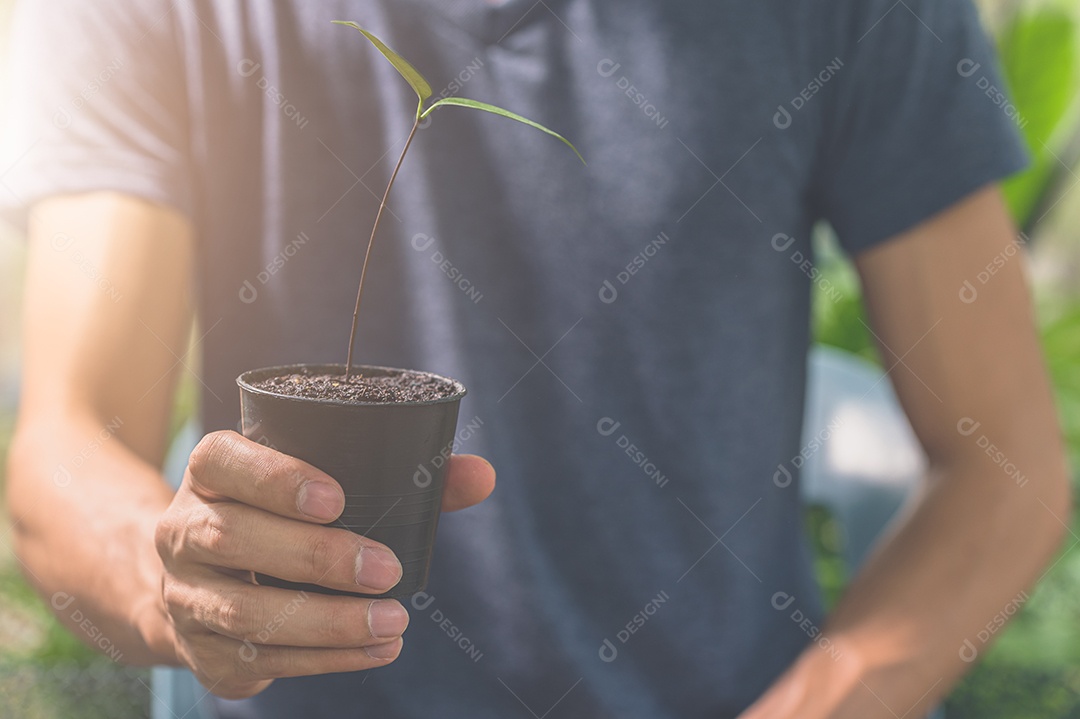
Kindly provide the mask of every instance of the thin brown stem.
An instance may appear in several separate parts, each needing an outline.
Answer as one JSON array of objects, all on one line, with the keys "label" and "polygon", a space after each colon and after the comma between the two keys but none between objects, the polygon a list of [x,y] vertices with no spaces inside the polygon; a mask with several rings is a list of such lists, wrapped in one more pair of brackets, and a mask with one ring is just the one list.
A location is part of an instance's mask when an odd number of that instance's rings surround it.
[{"label": "thin brown stem", "polygon": [[390,192],[406,154],[412,142],[420,122],[420,118],[418,116],[409,134],[408,138],[395,166],[381,201],[375,220],[364,258],[352,321],[347,357],[345,380],[350,378],[354,344],[358,321],[359,311],[364,281],[376,233]]}]

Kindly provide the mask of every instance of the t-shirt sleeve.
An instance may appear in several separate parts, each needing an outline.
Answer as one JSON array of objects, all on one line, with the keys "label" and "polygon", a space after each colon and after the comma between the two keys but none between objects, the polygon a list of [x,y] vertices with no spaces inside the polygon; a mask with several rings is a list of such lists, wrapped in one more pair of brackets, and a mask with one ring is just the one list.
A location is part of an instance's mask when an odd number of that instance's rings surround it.
[{"label": "t-shirt sleeve", "polygon": [[837,39],[845,66],[837,74],[831,95],[814,192],[819,214],[832,224],[842,245],[853,255],[916,225],[983,186],[1021,170],[1027,164],[1027,153],[1017,127],[1020,120],[1004,94],[994,52],[970,0],[855,0],[848,16],[835,25],[842,28],[843,39]]},{"label": "t-shirt sleeve", "polygon": [[171,3],[160,0],[122,0],[101,3],[78,0],[21,0],[13,11],[9,65],[9,88],[4,106],[4,132],[0,152],[0,214],[18,226],[25,226],[27,211],[36,202],[51,195],[109,190],[125,193],[170,206],[190,216],[192,201],[185,87]]}]

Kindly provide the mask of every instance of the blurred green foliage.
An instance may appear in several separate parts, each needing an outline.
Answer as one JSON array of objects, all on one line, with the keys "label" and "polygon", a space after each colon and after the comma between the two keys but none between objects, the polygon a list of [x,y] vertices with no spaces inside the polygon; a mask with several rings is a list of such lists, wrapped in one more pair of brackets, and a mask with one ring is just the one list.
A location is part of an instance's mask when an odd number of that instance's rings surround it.
[{"label": "blurred green foliage", "polygon": [[1080,92],[1080,40],[1078,36],[1076,11],[1050,5],[1020,11],[1001,33],[999,47],[1003,73],[1014,103],[1020,111],[1022,131],[1032,156],[1031,167],[1004,183],[1004,191],[1014,217],[1021,228],[1028,228],[1040,210],[1041,200],[1050,193],[1053,178],[1063,170],[1059,155],[1073,131]]},{"label": "blurred green foliage", "polygon": [[[1015,222],[1031,235],[1032,245],[1038,246],[1038,221],[1076,183],[1080,136],[1080,7],[1070,3],[1019,3],[998,34],[1004,76],[1021,117],[1027,121],[1022,129],[1032,157],[1031,168],[1005,182],[1004,189]],[[1080,718],[1080,548],[1069,538],[1053,566],[1020,612],[973,671],[956,688],[945,706],[948,719],[979,719]],[[814,341],[844,349],[881,364],[872,336],[868,330],[857,275],[826,227],[817,229],[814,236],[815,260],[825,279],[842,292],[839,301],[831,300],[815,285],[813,305]],[[1074,470],[1074,485],[1080,499],[1080,478],[1074,469],[1080,466],[1080,302],[1057,298],[1040,309],[1040,333]],[[817,571],[827,599],[839,597],[846,579],[840,553],[840,532],[826,512],[811,507],[807,523],[815,549]],[[1073,516],[1073,532],[1080,537],[1080,517]]]},{"label": "blurred green foliage", "polygon": [[1074,469],[1080,467],[1080,306],[1072,306],[1057,317],[1043,323],[1041,330],[1041,338],[1053,384],[1060,416]]}]

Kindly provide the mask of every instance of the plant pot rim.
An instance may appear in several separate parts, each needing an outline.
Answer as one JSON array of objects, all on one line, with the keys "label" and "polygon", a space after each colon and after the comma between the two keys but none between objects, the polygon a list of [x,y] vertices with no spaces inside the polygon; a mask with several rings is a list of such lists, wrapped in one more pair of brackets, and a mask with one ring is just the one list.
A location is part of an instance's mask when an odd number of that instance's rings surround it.
[{"label": "plant pot rim", "polygon": [[315,404],[322,404],[346,407],[400,407],[433,405],[458,401],[466,395],[467,391],[464,385],[460,381],[428,371],[361,364],[353,364],[353,370],[375,370],[389,373],[412,372],[436,378],[451,383],[457,389],[453,394],[437,399],[396,402],[372,402],[346,401],[328,398],[314,398],[277,393],[254,386],[251,382],[252,376],[257,374],[267,377],[307,372],[320,373],[338,371],[344,373],[345,365],[341,363],[297,363],[259,368],[245,371],[236,378],[236,384],[243,390],[250,393],[283,400]]}]

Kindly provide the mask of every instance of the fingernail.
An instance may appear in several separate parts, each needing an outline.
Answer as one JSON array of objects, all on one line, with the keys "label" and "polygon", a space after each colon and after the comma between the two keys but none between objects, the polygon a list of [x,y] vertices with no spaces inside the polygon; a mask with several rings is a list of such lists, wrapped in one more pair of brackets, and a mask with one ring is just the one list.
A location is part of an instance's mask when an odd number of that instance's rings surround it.
[{"label": "fingernail", "polygon": [[343,499],[340,491],[327,483],[311,480],[302,485],[298,493],[297,502],[299,510],[310,517],[328,521],[334,519],[341,513],[343,506]]},{"label": "fingernail", "polygon": [[399,641],[393,641],[387,643],[366,647],[365,648],[366,653],[374,659],[383,660],[388,660],[396,658],[399,655],[402,643]]},{"label": "fingernail", "polygon": [[402,605],[398,601],[392,600],[375,600],[369,605],[368,614],[368,622],[371,635],[376,638],[386,638],[400,636],[405,630],[409,622],[409,615]]},{"label": "fingernail", "polygon": [[403,571],[399,562],[393,553],[380,547],[362,547],[357,554],[355,565],[355,577],[357,584],[381,591],[389,590],[400,581]]}]

